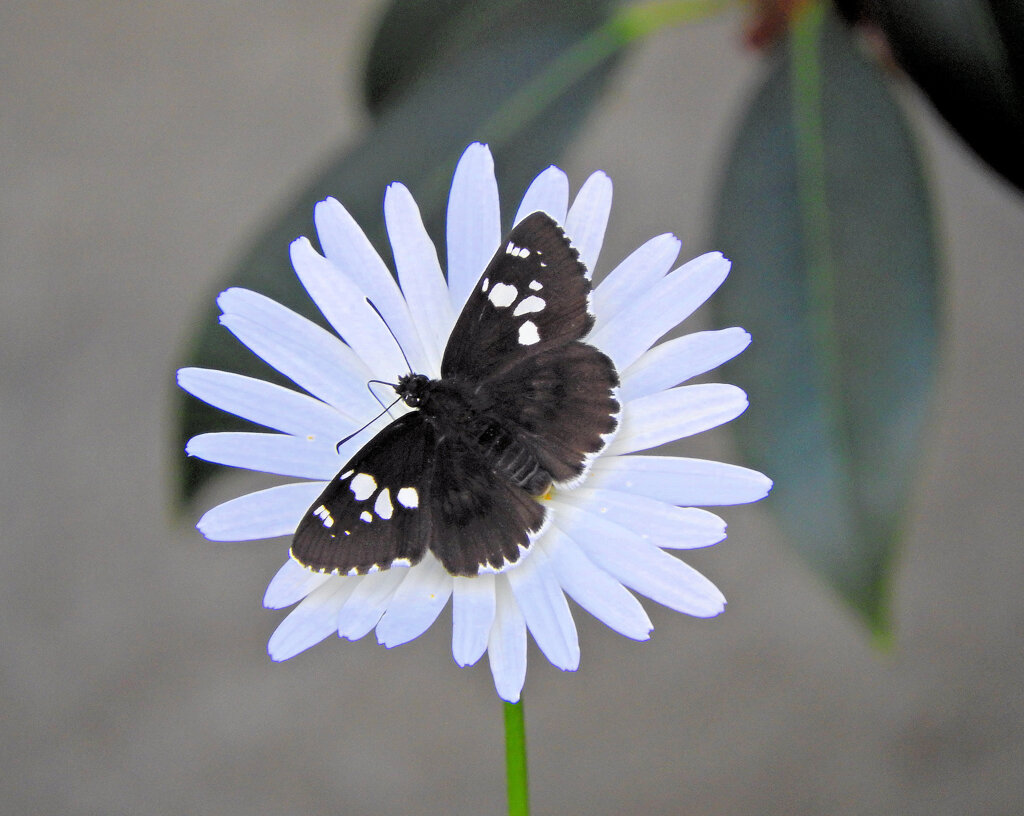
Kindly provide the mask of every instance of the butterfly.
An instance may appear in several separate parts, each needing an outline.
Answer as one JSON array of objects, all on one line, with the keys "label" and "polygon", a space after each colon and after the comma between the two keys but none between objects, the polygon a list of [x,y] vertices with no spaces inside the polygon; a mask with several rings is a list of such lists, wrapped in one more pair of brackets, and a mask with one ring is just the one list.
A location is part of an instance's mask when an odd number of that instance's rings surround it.
[{"label": "butterfly", "polygon": [[559,225],[546,213],[536,212],[523,219],[504,240],[471,293],[451,333],[443,355],[439,380],[415,373],[401,375],[393,390],[411,410],[393,421],[361,448],[326,488],[297,525],[290,556],[313,572],[352,575],[417,564],[428,550],[456,577],[501,571],[516,563],[548,526],[550,512],[542,498],[553,486],[578,484],[595,456],[609,443],[618,426],[617,371],[607,355],[582,340],[595,323],[589,311],[590,282],[577,253]]}]

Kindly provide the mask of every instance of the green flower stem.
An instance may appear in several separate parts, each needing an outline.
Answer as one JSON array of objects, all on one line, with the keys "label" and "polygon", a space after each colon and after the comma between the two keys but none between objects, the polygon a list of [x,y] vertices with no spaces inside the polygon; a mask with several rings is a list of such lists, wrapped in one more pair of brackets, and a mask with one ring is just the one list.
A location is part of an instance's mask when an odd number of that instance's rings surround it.
[{"label": "green flower stem", "polygon": [[504,703],[504,714],[506,749],[506,763],[508,806],[509,816],[528,816],[529,808],[526,741],[523,704],[521,699],[518,703]]}]

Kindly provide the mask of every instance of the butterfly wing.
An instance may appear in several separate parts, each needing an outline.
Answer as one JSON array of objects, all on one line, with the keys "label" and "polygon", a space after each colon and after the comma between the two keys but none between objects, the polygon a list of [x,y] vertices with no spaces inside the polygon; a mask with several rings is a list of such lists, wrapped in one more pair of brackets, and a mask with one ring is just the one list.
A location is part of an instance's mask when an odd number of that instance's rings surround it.
[{"label": "butterfly wing", "polygon": [[298,563],[316,572],[339,574],[363,574],[397,565],[409,566],[420,561],[430,542],[430,519],[428,489],[431,480],[436,440],[434,429],[419,412],[411,412],[397,419],[378,434],[353,457],[339,475],[331,481],[297,526],[290,553]]},{"label": "butterfly wing", "polygon": [[610,358],[581,340],[593,326],[594,319],[589,310],[590,283],[577,252],[556,222],[540,211],[520,221],[499,249],[470,296],[451,334],[442,365],[442,376],[471,381],[480,394],[481,410],[501,424],[526,447],[557,483],[573,483],[582,477],[589,462],[607,445],[616,429],[620,407],[614,392],[619,380]]},{"label": "butterfly wing", "polygon": [[468,300],[449,338],[441,368],[442,376],[477,380],[501,374],[527,358],[553,346],[560,346],[584,336],[594,324],[588,309],[590,284],[586,276],[586,269],[558,224],[546,213],[536,212],[526,217],[513,229],[495,254]]},{"label": "butterfly wing", "polygon": [[470,446],[457,434],[447,434],[439,441],[431,485],[431,549],[448,571],[455,575],[475,575],[481,572],[497,572],[518,561],[520,556],[545,529],[548,519],[547,509],[542,504],[508,480],[500,477],[477,450]]}]

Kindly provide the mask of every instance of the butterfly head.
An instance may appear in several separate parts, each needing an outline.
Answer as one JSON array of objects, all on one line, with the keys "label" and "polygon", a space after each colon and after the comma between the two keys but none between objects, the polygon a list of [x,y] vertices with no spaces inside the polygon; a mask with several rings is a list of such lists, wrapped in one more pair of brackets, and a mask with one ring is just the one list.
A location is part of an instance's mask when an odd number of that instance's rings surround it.
[{"label": "butterfly head", "polygon": [[398,395],[409,407],[416,408],[420,407],[426,398],[430,381],[428,377],[422,374],[407,374],[399,377],[395,390]]}]

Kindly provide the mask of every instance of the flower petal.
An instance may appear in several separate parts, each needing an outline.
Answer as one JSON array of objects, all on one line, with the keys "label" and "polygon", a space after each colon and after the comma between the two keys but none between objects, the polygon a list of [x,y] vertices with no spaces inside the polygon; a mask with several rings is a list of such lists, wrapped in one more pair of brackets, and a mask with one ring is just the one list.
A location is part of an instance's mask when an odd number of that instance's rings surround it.
[{"label": "flower petal", "polygon": [[177,375],[178,385],[189,393],[215,407],[269,428],[286,433],[302,435],[312,429],[327,432],[339,439],[353,430],[351,421],[346,419],[333,407],[315,398],[269,382],[237,374],[216,370],[196,368],[182,368]]},{"label": "flower petal", "polygon": [[494,621],[488,641],[488,657],[497,692],[502,699],[513,703],[519,700],[525,679],[527,660],[526,624],[505,575],[496,576],[495,584],[496,608]]},{"label": "flower petal", "polygon": [[336,579],[326,582],[312,592],[280,623],[268,642],[268,652],[274,661],[286,660],[315,645],[335,631],[337,616],[358,582],[344,579]]},{"label": "flower petal", "polygon": [[574,671],[579,667],[580,652],[576,628],[566,599],[550,567],[549,561],[542,548],[537,547],[507,573],[508,581],[527,625],[539,647],[552,664],[563,670]]},{"label": "flower petal", "polygon": [[621,426],[614,440],[607,450],[607,455],[615,455],[648,449],[711,429],[731,420],[742,413],[748,405],[746,394],[733,385],[710,383],[682,386],[638,398],[624,404]]},{"label": "flower petal", "polygon": [[708,511],[693,507],[680,507],[644,496],[586,487],[568,491],[559,491],[556,498],[559,504],[568,503],[628,529],[657,546],[674,549],[689,549],[710,546],[726,538],[726,524],[719,517]]},{"label": "flower petal", "polygon": [[590,334],[588,342],[600,348],[611,357],[620,371],[625,370],[661,337],[681,322],[706,301],[727,276],[731,264],[718,252],[703,255],[685,264],[658,282]]},{"label": "flower petal", "polygon": [[441,359],[447,339],[455,320],[455,315],[434,246],[423,225],[419,210],[407,188],[397,182],[387,188],[384,205],[387,228],[403,293],[407,301],[416,305],[411,314],[421,340],[433,364],[429,370],[420,372],[432,377],[439,376]]},{"label": "flower petal", "polygon": [[432,555],[428,554],[416,568],[408,570],[408,574],[391,598],[386,611],[376,627],[377,640],[381,644],[390,648],[412,640],[424,633],[434,622],[446,604],[452,592],[453,578]]},{"label": "flower petal", "polygon": [[615,457],[599,457],[593,464],[587,486],[651,497],[672,504],[684,506],[714,506],[738,504],[756,501],[767,495],[772,485],[772,481],[760,473],[740,466],[706,460],[681,457],[631,455]]},{"label": "flower petal", "polygon": [[580,260],[588,271],[588,275],[593,273],[602,247],[611,207],[612,197],[612,180],[604,173],[599,171],[592,174],[583,185],[568,211],[565,222],[565,231],[580,255]]},{"label": "flower petal", "polygon": [[337,626],[339,635],[350,640],[358,640],[370,632],[378,623],[386,610],[391,599],[401,583],[410,574],[410,569],[403,567],[393,567],[387,570],[354,578],[358,584],[337,615]]},{"label": "flower petal", "polygon": [[379,310],[387,324],[395,334],[415,371],[426,371],[429,367],[429,361],[396,280],[362,230],[343,206],[332,197],[315,205],[315,220],[319,242],[327,258],[344,274],[354,281]]},{"label": "flower petal", "polygon": [[666,341],[646,352],[624,372],[620,372],[622,383],[620,395],[624,402],[669,388],[713,369],[742,352],[750,342],[750,334],[740,328],[730,328],[724,330],[698,332]]},{"label": "flower petal", "polygon": [[593,563],[573,540],[557,529],[551,529],[543,540],[550,555],[551,566],[562,588],[585,610],[616,632],[635,640],[648,640],[653,627],[647,614],[637,599],[618,581]]},{"label": "flower petal", "polygon": [[482,657],[487,648],[488,638],[495,616],[495,593],[494,574],[481,574],[474,577],[455,576],[453,590],[453,629],[452,642],[453,658],[458,665],[463,666],[473,665]]},{"label": "flower petal", "polygon": [[514,220],[514,226],[535,211],[547,212],[558,224],[565,224],[568,205],[569,187],[568,178],[564,172],[555,166],[550,166],[536,177],[525,193]]},{"label": "flower petal", "polygon": [[686,564],[624,528],[577,508],[566,507],[553,522],[564,534],[571,529],[571,537],[594,563],[626,586],[653,600],[677,611],[700,617],[711,617],[723,611],[725,603],[724,596],[708,579]]},{"label": "flower petal", "polygon": [[335,475],[344,464],[336,452],[333,443],[306,437],[296,437],[291,435],[241,432],[214,432],[193,437],[186,445],[186,453],[213,463],[286,476],[311,479],[328,479]]},{"label": "flower petal", "polygon": [[224,314],[219,319],[239,340],[270,365],[310,393],[333,406],[342,414],[354,418],[372,414],[376,402],[366,389],[366,382],[374,376],[356,354],[338,338],[305,318],[267,298],[244,289],[234,288],[224,291],[217,300]]},{"label": "flower petal", "polygon": [[592,295],[592,310],[596,318],[595,327],[600,326],[620,310],[633,301],[668,273],[677,257],[682,243],[673,234],[664,234],[651,239],[634,251],[625,259],[596,286]]},{"label": "flower petal", "polygon": [[487,146],[475,142],[467,148],[460,159],[455,171],[449,196],[446,225],[448,285],[454,315],[460,313],[470,293],[497,249],[501,240],[500,208],[493,159]]},{"label": "flower petal", "polygon": [[293,534],[303,514],[323,491],[327,483],[321,481],[281,485],[237,497],[212,508],[201,517],[196,526],[207,539],[215,541],[239,541],[261,539]]},{"label": "flower petal", "polygon": [[305,237],[292,242],[290,249],[292,264],[299,279],[324,316],[343,340],[348,344],[370,370],[381,376],[395,376],[407,372],[407,365],[396,340],[359,287],[328,260],[319,254]]},{"label": "flower petal", "polygon": [[[334,576],[311,572],[289,558],[271,580],[264,595],[263,606],[269,609],[281,609],[297,603],[329,580],[335,580]],[[332,627],[330,631],[334,631],[332,618]]]}]

